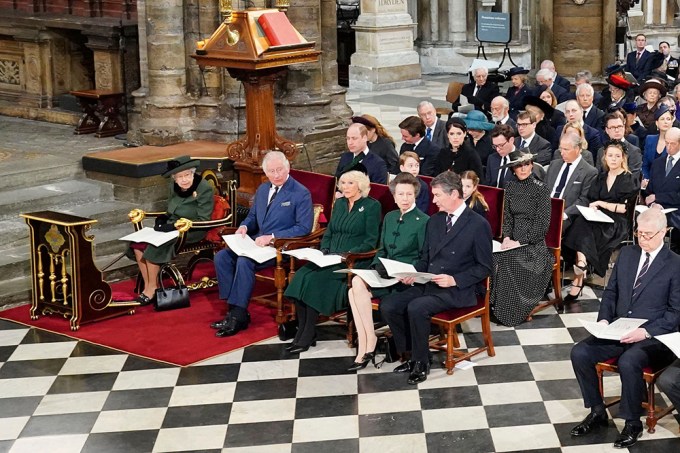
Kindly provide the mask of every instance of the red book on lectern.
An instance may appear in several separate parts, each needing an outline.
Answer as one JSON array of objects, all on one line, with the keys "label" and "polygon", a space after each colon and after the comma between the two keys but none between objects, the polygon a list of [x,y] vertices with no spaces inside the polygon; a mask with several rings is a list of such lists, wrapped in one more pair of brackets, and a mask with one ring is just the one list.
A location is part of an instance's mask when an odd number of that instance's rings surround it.
[{"label": "red book on lectern", "polygon": [[298,44],[304,42],[301,38],[299,34],[292,25],[284,12],[273,12],[271,13],[265,13],[259,16],[258,21],[271,45],[273,46]]}]

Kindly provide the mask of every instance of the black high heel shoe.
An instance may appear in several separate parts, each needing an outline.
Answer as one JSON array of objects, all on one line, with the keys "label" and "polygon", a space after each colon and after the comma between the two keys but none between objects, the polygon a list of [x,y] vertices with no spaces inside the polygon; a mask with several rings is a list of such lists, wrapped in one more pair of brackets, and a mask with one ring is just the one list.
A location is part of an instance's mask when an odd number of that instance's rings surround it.
[{"label": "black high heel shoe", "polygon": [[[290,342],[285,348],[285,350],[291,352],[296,349],[301,348],[301,346],[293,342]],[[315,336],[310,345],[306,347],[305,351],[309,349],[310,346],[314,348],[317,344],[317,340]]]},{"label": "black high heel shoe", "polygon": [[575,295],[571,294],[567,294],[567,295],[563,297],[563,301],[566,302],[572,302],[576,300],[581,296],[583,289],[583,285],[579,286],[575,285],[572,285],[572,288],[579,288],[579,292]]},{"label": "black high heel shoe", "polygon": [[364,354],[361,362],[353,362],[353,364],[348,367],[347,371],[355,371],[366,368],[369,362],[374,362],[376,353],[375,349],[374,351]]}]

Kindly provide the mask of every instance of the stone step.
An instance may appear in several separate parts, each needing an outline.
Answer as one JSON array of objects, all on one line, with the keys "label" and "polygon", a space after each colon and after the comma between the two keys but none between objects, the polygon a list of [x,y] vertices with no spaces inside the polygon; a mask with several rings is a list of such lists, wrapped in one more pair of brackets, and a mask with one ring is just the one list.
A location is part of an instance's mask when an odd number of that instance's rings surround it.
[{"label": "stone step", "polygon": [[68,162],[62,156],[48,155],[40,157],[39,165],[37,165],[37,161],[33,159],[25,159],[8,165],[9,168],[3,169],[3,178],[0,179],[0,191],[13,190],[28,187],[33,187],[39,184],[45,184],[58,181],[73,179],[84,179],[85,173],[79,161]]},{"label": "stone step", "polygon": [[30,212],[46,210],[51,210],[58,206],[62,207],[75,206],[100,200],[113,200],[113,187],[108,184],[74,180],[67,180],[21,189],[8,190],[0,193],[0,220],[17,217],[20,212]]}]

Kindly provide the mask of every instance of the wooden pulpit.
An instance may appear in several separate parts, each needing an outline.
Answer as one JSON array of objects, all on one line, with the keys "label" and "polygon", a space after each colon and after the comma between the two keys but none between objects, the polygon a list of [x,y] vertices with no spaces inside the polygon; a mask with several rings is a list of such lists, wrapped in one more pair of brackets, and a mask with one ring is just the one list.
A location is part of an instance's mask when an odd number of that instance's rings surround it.
[{"label": "wooden pulpit", "polygon": [[78,330],[80,325],[124,314],[133,314],[138,302],[115,302],[111,300],[112,292],[110,286],[103,280],[102,274],[94,263],[93,238],[87,234],[95,220],[52,211],[42,211],[22,214],[30,229],[29,235],[31,252],[32,298],[30,313],[32,319],[37,319],[41,315],[59,315],[69,320],[71,330]]},{"label": "wooden pulpit", "polygon": [[210,38],[198,43],[196,53],[192,56],[201,67],[210,66],[227,68],[230,75],[243,83],[246,100],[246,136],[227,145],[226,151],[227,157],[235,161],[235,167],[239,172],[240,186],[238,190],[239,205],[250,206],[256,189],[265,178],[261,166],[264,155],[270,150],[280,150],[292,161],[299,151],[294,143],[278,135],[276,129],[274,98],[274,84],[285,72],[288,65],[318,61],[321,52],[315,49],[315,43],[306,41],[300,36],[300,42],[286,45],[272,45],[266,36],[258,22],[259,17],[266,13],[277,13],[277,9],[250,9],[230,13]]}]

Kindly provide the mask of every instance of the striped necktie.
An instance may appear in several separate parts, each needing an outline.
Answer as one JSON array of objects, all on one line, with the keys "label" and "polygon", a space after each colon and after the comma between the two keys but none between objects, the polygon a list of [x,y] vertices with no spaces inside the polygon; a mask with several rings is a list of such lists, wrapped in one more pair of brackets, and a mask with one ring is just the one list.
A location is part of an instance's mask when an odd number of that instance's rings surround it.
[{"label": "striped necktie", "polygon": [[452,213],[448,214],[447,213],[446,224],[446,231],[447,235],[451,230],[453,225],[453,220],[454,214]]},{"label": "striped necktie", "polygon": [[648,270],[650,263],[650,255],[647,251],[646,255],[645,260],[636,279],[634,283],[633,290],[633,298],[635,298],[637,294],[638,287],[642,284],[642,278],[644,277]]}]

